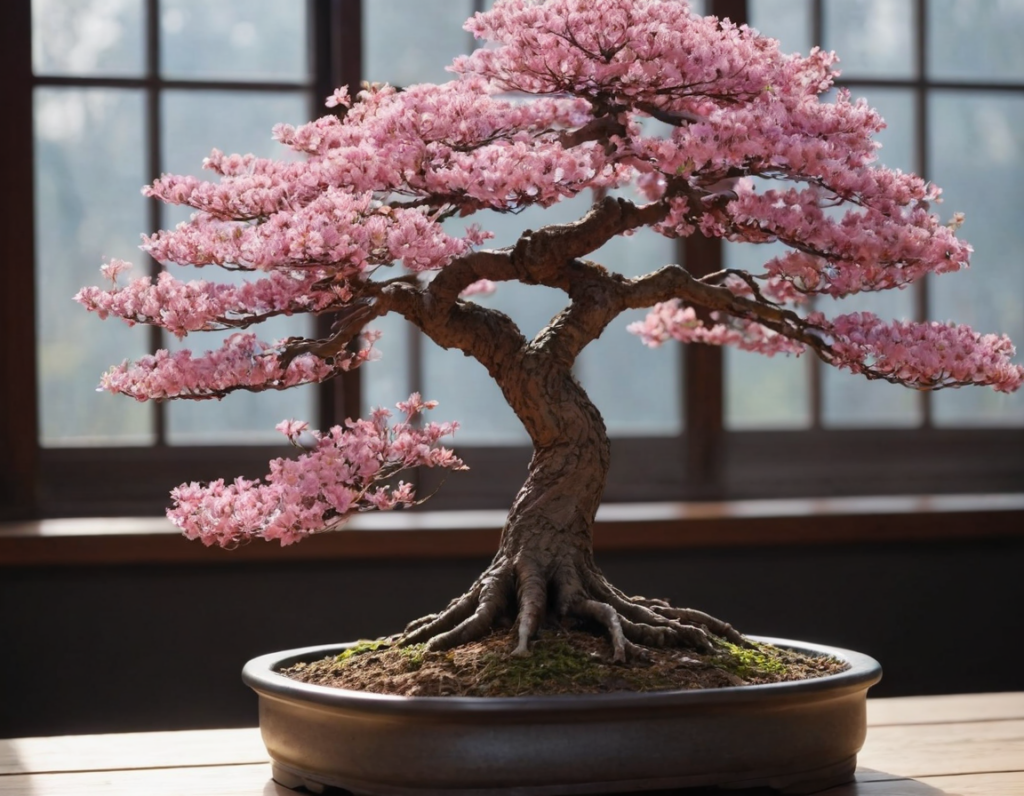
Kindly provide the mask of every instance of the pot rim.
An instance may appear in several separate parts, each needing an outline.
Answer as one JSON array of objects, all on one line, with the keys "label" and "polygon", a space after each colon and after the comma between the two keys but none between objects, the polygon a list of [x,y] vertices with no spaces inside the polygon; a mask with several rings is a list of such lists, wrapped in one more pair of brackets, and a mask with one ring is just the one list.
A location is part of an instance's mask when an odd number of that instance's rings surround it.
[{"label": "pot rim", "polygon": [[351,690],[299,682],[278,673],[280,669],[304,660],[314,660],[344,651],[358,642],[314,646],[270,653],[247,661],[242,672],[243,682],[262,696],[294,702],[313,703],[329,709],[409,716],[428,714],[533,713],[549,711],[587,712],[620,708],[648,710],[675,707],[736,707],[753,702],[783,706],[793,701],[803,702],[834,698],[866,689],[881,679],[881,665],[868,655],[838,647],[774,637],[749,636],[752,640],[807,654],[832,656],[848,663],[850,667],[842,672],[817,678],[765,684],[703,689],[571,695],[496,697],[436,696],[401,696]]}]

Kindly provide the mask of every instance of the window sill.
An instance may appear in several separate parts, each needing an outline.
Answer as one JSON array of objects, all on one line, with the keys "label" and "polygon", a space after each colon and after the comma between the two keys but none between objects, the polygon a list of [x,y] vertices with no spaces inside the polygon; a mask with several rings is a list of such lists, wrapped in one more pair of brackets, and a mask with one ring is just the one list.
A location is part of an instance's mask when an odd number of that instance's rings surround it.
[{"label": "window sill", "polygon": [[[715,547],[915,542],[954,539],[1024,537],[1024,493],[1006,494],[759,500],[701,503],[608,504],[601,509],[595,529],[595,549],[604,553]],[[216,564],[357,559],[399,559],[489,557],[496,551],[505,511],[426,511],[364,515],[353,520],[344,532],[326,534],[283,549],[275,544],[254,543],[229,552],[185,540],[165,518],[60,519],[0,524],[0,567],[168,564]]]}]

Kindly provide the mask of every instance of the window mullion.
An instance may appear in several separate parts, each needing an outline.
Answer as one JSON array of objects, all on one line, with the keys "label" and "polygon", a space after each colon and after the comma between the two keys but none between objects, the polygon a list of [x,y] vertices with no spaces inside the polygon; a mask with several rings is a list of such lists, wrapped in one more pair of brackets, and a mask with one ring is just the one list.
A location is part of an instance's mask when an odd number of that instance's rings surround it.
[{"label": "window mullion", "polygon": [[[324,107],[324,101],[338,86],[349,85],[354,90],[362,80],[362,28],[360,0],[306,0],[309,4],[310,39],[313,56],[313,96],[311,102],[311,118],[330,112]],[[362,409],[362,381],[359,369],[354,369],[318,386],[318,425],[323,430],[339,424],[347,417],[359,417]],[[327,315],[315,319],[315,334],[319,337],[330,336],[333,316]]]},{"label": "window mullion", "polygon": [[[162,172],[161,133],[160,51],[159,0],[146,0],[146,119],[147,175],[150,181],[156,180]],[[150,401],[154,434],[154,445],[161,448],[167,444],[167,417],[166,402]],[[154,231],[164,228],[164,214],[163,203],[151,199],[148,203],[147,224]],[[150,349],[154,351],[165,347],[164,330],[158,326],[149,326],[148,331]],[[148,256],[149,273],[155,282],[160,271],[160,263]]]},{"label": "window mullion", "polygon": [[[914,95],[915,106],[915,127],[916,169],[918,174],[927,179],[929,174],[928,98],[927,51],[927,0],[916,0],[916,83]],[[930,310],[929,289],[931,276],[926,276],[915,284],[915,312],[917,321],[923,322],[928,319]],[[921,390],[918,394],[922,426],[929,429],[932,425],[932,392]]]},{"label": "window mullion", "polygon": [[[822,422],[824,406],[823,393],[824,365],[818,357],[812,354],[808,354],[810,377],[809,381],[810,391],[811,428],[816,430],[822,428]],[[811,45],[824,48],[824,33],[823,0],[813,0],[811,4],[810,22],[811,28]],[[816,304],[812,298],[811,308]]]},{"label": "window mullion", "polygon": [[[724,371],[722,347],[699,343],[684,345],[684,370],[685,378],[684,395],[687,489],[706,497],[715,492],[720,483],[724,401]],[[722,241],[717,238],[709,238],[696,231],[684,241],[684,261],[689,272],[697,278],[722,269]],[[703,308],[696,308],[699,318],[709,323],[708,312]]]},{"label": "window mullion", "polygon": [[817,46],[824,49],[824,28],[823,5],[823,0],[812,0],[811,9],[811,41],[813,46]]},{"label": "window mullion", "polygon": [[15,0],[5,5],[0,34],[0,72],[4,77],[2,92],[6,122],[0,128],[0,143],[5,153],[4,175],[9,198],[0,217],[0,234],[5,242],[6,269],[4,279],[4,290],[0,291],[0,335],[4,341],[0,349],[0,371],[4,379],[0,394],[0,519],[22,519],[35,515],[39,450],[37,399],[38,393],[35,336],[36,331],[34,274],[35,250],[34,234],[33,93],[31,38],[31,0]]},{"label": "window mullion", "polygon": [[[719,347],[703,344],[689,344],[684,347],[684,369],[685,377],[684,396],[687,491],[702,497],[709,497],[722,492],[722,452],[725,391],[723,350]],[[698,277],[721,270],[724,261],[722,240],[718,238],[708,238],[696,231],[684,241],[684,261],[689,272]],[[741,25],[748,21],[747,0],[710,0],[709,13]],[[707,323],[710,319],[706,310],[697,308],[698,316]]]}]

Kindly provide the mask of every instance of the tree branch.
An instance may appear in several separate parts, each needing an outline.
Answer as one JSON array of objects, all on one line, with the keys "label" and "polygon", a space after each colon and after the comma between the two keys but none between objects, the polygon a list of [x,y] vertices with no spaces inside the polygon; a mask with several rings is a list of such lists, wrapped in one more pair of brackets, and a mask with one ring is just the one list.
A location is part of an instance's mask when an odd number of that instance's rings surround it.
[{"label": "tree branch", "polygon": [[628,280],[620,275],[606,270],[598,264],[583,260],[575,260],[567,269],[569,273],[571,303],[556,316],[548,326],[541,330],[531,343],[531,348],[544,351],[557,364],[568,369],[586,346],[599,337],[608,324],[626,308],[624,288],[628,285]]},{"label": "tree branch", "polygon": [[681,299],[737,318],[756,322],[777,333],[808,346],[825,361],[832,362],[831,350],[818,329],[794,312],[773,303],[734,294],[728,287],[708,284],[695,278],[679,265],[668,265],[657,271],[629,282],[625,290],[625,308],[646,308],[658,303],[675,299]]},{"label": "tree branch", "polygon": [[339,313],[332,327],[332,333],[327,339],[310,340],[299,338],[293,338],[289,340],[279,358],[283,371],[299,355],[310,353],[325,360],[341,356],[351,342],[361,334],[366,325],[380,315],[372,299],[364,297],[350,303]]},{"label": "tree branch", "polygon": [[496,282],[518,280],[520,275],[512,263],[511,250],[503,250],[482,250],[471,253],[455,260],[441,270],[430,284],[429,291],[433,299],[441,306],[453,305],[464,289],[483,278]]},{"label": "tree branch", "polygon": [[603,115],[597,117],[578,129],[561,133],[557,139],[562,146],[567,149],[592,141],[607,141],[610,135],[625,137],[627,131],[624,124],[613,116]]},{"label": "tree branch", "polygon": [[518,271],[518,280],[528,284],[541,284],[570,292],[572,270],[569,264],[595,251],[616,236],[633,229],[654,224],[666,217],[669,211],[669,204],[664,200],[640,206],[622,198],[606,197],[595,204],[587,214],[577,221],[561,225],[551,225],[536,231],[526,230],[512,249],[512,263]]},{"label": "tree branch", "polygon": [[443,349],[455,348],[478,360],[501,386],[503,380],[502,374],[516,365],[525,351],[527,341],[511,318],[496,310],[483,307],[471,302],[454,301],[447,307],[441,306],[429,287],[417,287],[404,283],[392,283],[381,288],[374,304],[378,316],[395,311],[422,331]]}]

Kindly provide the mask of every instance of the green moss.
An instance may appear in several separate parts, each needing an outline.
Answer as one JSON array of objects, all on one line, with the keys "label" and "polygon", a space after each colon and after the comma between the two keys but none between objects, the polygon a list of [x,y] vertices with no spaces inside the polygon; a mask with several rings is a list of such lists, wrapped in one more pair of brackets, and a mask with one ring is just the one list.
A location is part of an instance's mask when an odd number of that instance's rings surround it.
[{"label": "green moss", "polygon": [[476,679],[486,692],[506,694],[542,693],[548,690],[566,688],[571,691],[571,686],[592,687],[598,685],[606,675],[599,659],[587,652],[571,645],[565,636],[542,636],[532,646],[530,656],[516,658],[505,651],[487,653],[482,656]]},{"label": "green moss", "polygon": [[410,671],[415,671],[422,667],[424,660],[424,654],[426,650],[426,643],[421,644],[416,644],[398,648],[399,654],[405,659]]},{"label": "green moss", "polygon": [[752,648],[741,647],[728,642],[723,642],[728,653],[715,660],[715,664],[721,668],[745,680],[771,675],[781,676],[787,672],[787,667],[783,651],[777,648],[755,642]]},{"label": "green moss", "polygon": [[373,640],[359,640],[355,644],[336,656],[335,663],[343,663],[357,656],[376,651],[381,649],[390,647],[392,643],[389,639],[383,638]]}]

